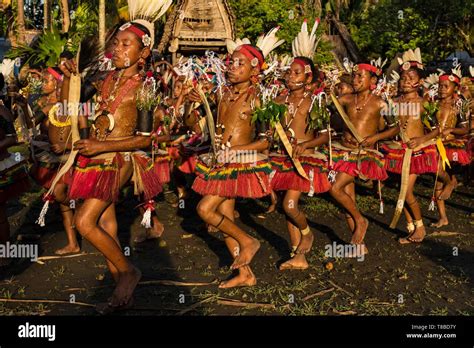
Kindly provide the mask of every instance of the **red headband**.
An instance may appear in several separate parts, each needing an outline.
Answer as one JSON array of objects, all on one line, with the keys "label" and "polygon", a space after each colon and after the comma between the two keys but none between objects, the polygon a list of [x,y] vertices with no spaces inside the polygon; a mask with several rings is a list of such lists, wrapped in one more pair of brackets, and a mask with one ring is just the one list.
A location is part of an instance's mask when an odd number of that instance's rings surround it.
[{"label": "red headband", "polygon": [[364,70],[375,73],[377,76],[380,75],[381,71],[380,69],[372,65],[368,64],[367,64],[361,63],[363,64],[357,64],[358,69]]},{"label": "red headband", "polygon": [[56,80],[61,81],[62,81],[63,78],[61,74],[60,74],[52,68],[50,67],[48,67],[47,70],[47,72],[53,76]]},{"label": "red headband", "polygon": [[[140,29],[131,22],[128,22],[123,25],[120,28],[121,31],[128,30],[132,32],[138,36],[142,41],[145,46],[151,46],[151,40],[147,33]],[[144,39],[147,38],[147,40]]]},{"label": "red headband", "polygon": [[[295,63],[303,67],[306,73],[312,74],[311,68],[310,64],[309,64],[302,59],[300,58],[294,58],[293,63]],[[307,67],[309,68],[306,68]],[[307,71],[308,70],[310,71]]]},{"label": "red headband", "polygon": [[256,48],[251,45],[245,44],[244,44],[240,46],[235,50],[243,54],[251,61],[255,58],[257,58],[259,63],[258,65],[261,69],[264,63],[264,59],[263,54],[259,52]]},{"label": "red headband", "polygon": [[459,85],[460,83],[460,78],[452,74],[444,74],[439,77],[439,82],[444,81],[449,80],[447,81],[453,82]]}]

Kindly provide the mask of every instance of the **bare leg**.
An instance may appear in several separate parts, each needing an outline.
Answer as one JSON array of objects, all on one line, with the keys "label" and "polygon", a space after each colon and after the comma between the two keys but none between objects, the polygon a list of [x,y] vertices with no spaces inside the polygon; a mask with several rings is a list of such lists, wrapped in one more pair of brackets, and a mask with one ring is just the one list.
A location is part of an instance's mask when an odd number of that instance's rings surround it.
[{"label": "bare leg", "polygon": [[[115,204],[110,204],[105,210],[102,214],[99,220],[99,225],[116,243],[121,250],[120,242],[118,238],[118,230],[116,218],[115,208]],[[110,271],[115,282],[118,283],[119,279],[119,272],[117,268],[113,264],[113,263],[106,259],[107,264]]]},{"label": "bare leg", "polygon": [[275,191],[271,190],[270,199],[271,197],[271,203],[269,207],[266,212],[267,213],[271,213],[275,211],[276,210],[276,206],[278,201],[278,197]]},{"label": "bare leg", "polygon": [[73,227],[74,213],[73,209],[71,207],[70,202],[67,201],[67,186],[62,184],[58,184],[55,188],[54,193],[55,198],[60,204],[60,210],[62,215],[63,225],[67,235],[68,244],[64,247],[55,251],[55,254],[60,255],[79,252],[80,248],[77,239],[77,234],[75,228]]},{"label": "bare leg", "polygon": [[446,211],[445,202],[442,200],[437,199],[443,190],[443,183],[441,182],[437,182],[436,185],[435,192],[436,202],[439,214],[439,219],[436,223],[432,223],[431,226],[434,227],[438,228],[447,225],[449,223]]},{"label": "bare leg", "polygon": [[[226,281],[220,282],[219,288],[229,288],[241,286],[252,286],[256,285],[256,278],[251,269],[248,265],[239,268],[237,276]],[[220,204],[218,208],[218,211],[231,221],[234,222],[235,208],[235,200],[226,200]],[[240,247],[238,241],[228,235],[224,235],[226,245],[233,258],[236,259],[240,253]]]},{"label": "bare leg", "polygon": [[[356,204],[355,191],[355,183],[353,182],[348,184],[344,187],[344,192],[351,197],[354,203],[355,204]],[[353,233],[354,233],[355,228],[355,224],[354,220],[350,214],[346,213],[345,215],[347,223],[352,234]]]},{"label": "bare leg", "polygon": [[295,254],[303,254],[309,252],[311,249],[314,238],[313,234],[310,230],[304,213],[300,210],[298,204],[301,194],[301,192],[293,190],[288,190],[285,195],[283,203],[284,210],[288,220],[292,223],[299,229],[300,235],[300,241],[296,250]]},{"label": "bare leg", "polygon": [[287,218],[287,225],[290,237],[291,247],[291,258],[287,261],[281,264],[279,268],[281,270],[298,269],[302,270],[303,269],[307,269],[309,266],[306,259],[304,254],[296,254],[294,253],[300,243],[301,239],[301,233],[297,226],[296,226]]},{"label": "bare leg", "polygon": [[449,199],[451,195],[453,190],[455,189],[457,185],[457,181],[454,175],[451,177],[446,171],[442,169],[442,165],[443,164],[439,163],[440,168],[438,169],[439,171],[438,177],[443,183],[443,190],[438,197],[438,200],[445,200]]},{"label": "bare leg", "polygon": [[338,202],[347,210],[354,220],[355,224],[355,228],[351,242],[353,244],[362,244],[368,227],[368,222],[361,214],[352,198],[344,191],[344,187],[354,181],[353,177],[343,172],[339,172],[336,176],[336,181],[332,187],[330,193],[334,198]]},{"label": "bare leg", "polygon": [[422,241],[426,234],[425,228],[423,224],[421,211],[417,200],[414,194],[414,186],[416,182],[417,176],[416,174],[410,174],[409,178],[406,199],[406,203],[411,211],[415,221],[415,231],[405,238],[402,238],[398,241],[402,244],[410,243],[414,241],[418,242]]},{"label": "bare leg", "polygon": [[222,197],[209,195],[202,198],[197,207],[197,211],[199,215],[205,222],[218,228],[223,232],[236,240],[240,247],[240,253],[230,268],[236,269],[249,264],[260,247],[260,243],[256,239],[251,237],[236,225],[228,218],[224,215],[218,212],[217,207],[226,199]]}]

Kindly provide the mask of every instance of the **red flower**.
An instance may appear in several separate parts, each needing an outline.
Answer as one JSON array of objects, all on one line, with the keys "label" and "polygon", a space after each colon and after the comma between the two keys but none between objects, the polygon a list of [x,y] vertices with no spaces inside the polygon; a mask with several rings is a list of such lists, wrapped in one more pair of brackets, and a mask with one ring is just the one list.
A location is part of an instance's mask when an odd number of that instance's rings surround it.
[{"label": "red flower", "polygon": [[153,76],[153,72],[151,71],[147,71],[146,75],[147,77],[148,78],[152,78]]},{"label": "red flower", "polygon": [[105,58],[110,59],[111,59],[113,55],[112,54],[111,52],[108,52],[104,54]]}]

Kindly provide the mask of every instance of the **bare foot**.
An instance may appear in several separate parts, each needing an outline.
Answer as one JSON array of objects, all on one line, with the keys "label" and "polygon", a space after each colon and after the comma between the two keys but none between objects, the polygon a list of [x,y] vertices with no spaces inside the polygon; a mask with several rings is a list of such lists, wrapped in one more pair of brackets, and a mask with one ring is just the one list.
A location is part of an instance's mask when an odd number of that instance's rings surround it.
[{"label": "bare foot", "polygon": [[237,269],[250,264],[250,263],[258,250],[259,250],[260,246],[260,242],[257,240],[253,238],[251,238],[251,242],[247,244],[243,245],[241,245],[240,253],[239,254],[236,258],[231,266],[231,269]]},{"label": "bare foot", "polygon": [[421,227],[417,227],[415,231],[407,237],[399,239],[399,243],[402,244],[421,243],[426,235],[425,227],[423,226],[419,226]]},{"label": "bare foot", "polygon": [[363,244],[363,242],[368,226],[368,221],[365,217],[361,222],[357,223],[351,240],[351,244]]},{"label": "bare foot", "polygon": [[454,189],[456,188],[457,184],[457,180],[453,175],[452,179],[449,184],[446,185],[441,193],[438,198],[440,200],[445,200],[449,199]]},{"label": "bare foot", "polygon": [[122,307],[128,304],[132,297],[134,291],[141,277],[141,271],[137,268],[133,266],[132,271],[125,273],[121,273],[120,276],[119,281],[113,293],[112,298],[110,305],[113,307]]},{"label": "bare foot", "polygon": [[164,231],[164,225],[156,219],[153,219],[153,225],[151,229],[147,229],[146,239],[155,239],[161,237]]},{"label": "bare foot", "polygon": [[300,242],[295,252],[295,254],[304,254],[310,251],[314,240],[314,237],[313,232],[310,231],[308,234],[304,235],[302,233]]},{"label": "bare foot", "polygon": [[271,204],[265,212],[265,214],[269,214],[275,211],[276,209],[276,204]]},{"label": "bare foot", "polygon": [[256,278],[252,271],[248,267],[248,272],[241,272],[235,277],[220,283],[219,288],[223,288],[223,289],[235,287],[250,286],[255,286],[257,282]]},{"label": "bare foot", "polygon": [[430,226],[430,227],[441,228],[439,227],[445,226],[449,224],[449,222],[447,218],[442,218],[435,223],[431,223]]},{"label": "bare foot", "polygon": [[68,245],[62,248],[55,251],[55,254],[58,255],[62,255],[78,253],[80,252],[80,247],[77,245],[69,245],[68,243]]},{"label": "bare foot", "polygon": [[304,270],[308,268],[309,266],[304,255],[300,254],[301,255],[297,255],[285,262],[280,265],[279,270]]}]

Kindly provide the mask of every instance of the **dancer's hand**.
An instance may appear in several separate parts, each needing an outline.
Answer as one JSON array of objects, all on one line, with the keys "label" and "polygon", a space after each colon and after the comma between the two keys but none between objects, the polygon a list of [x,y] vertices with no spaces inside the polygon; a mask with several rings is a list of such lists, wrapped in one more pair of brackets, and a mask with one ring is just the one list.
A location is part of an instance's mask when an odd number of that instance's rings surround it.
[{"label": "dancer's hand", "polygon": [[70,78],[72,74],[78,73],[77,72],[77,65],[74,59],[70,59],[72,60],[66,60],[60,63],[59,68],[66,78]]},{"label": "dancer's hand", "polygon": [[201,97],[197,91],[196,89],[192,89],[187,96],[188,100],[192,102],[196,102],[200,103],[202,102]]},{"label": "dancer's hand", "polygon": [[412,138],[407,144],[410,149],[413,149],[417,147],[423,143],[423,138],[421,137],[414,137],[416,138]]},{"label": "dancer's hand", "polygon": [[94,139],[84,139],[78,141],[74,143],[74,149],[79,151],[80,154],[86,156],[92,156],[104,152],[104,142],[99,141]]},{"label": "dancer's hand", "polygon": [[442,137],[444,138],[451,134],[453,130],[453,128],[445,128],[442,132]]},{"label": "dancer's hand", "polygon": [[364,139],[361,144],[364,147],[373,147],[374,144],[378,141],[377,136],[378,135],[371,135],[373,136],[369,136]]},{"label": "dancer's hand", "polygon": [[293,145],[293,158],[298,158],[301,154],[305,153],[304,152],[307,148],[305,144],[303,143],[301,144],[299,144]]}]

